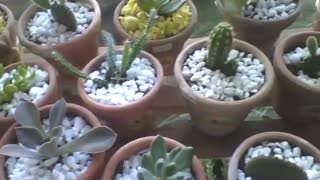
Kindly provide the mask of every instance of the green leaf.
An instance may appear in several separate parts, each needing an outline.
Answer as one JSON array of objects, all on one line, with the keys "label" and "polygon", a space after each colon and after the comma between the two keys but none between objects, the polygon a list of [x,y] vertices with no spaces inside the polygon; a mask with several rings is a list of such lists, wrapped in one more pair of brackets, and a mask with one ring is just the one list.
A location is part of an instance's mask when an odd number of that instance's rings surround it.
[{"label": "green leaf", "polygon": [[28,72],[27,66],[23,65],[19,65],[17,69],[18,74],[23,77],[27,77],[26,76]]},{"label": "green leaf", "polygon": [[36,152],[29,149],[25,147],[14,144],[9,144],[0,148],[0,154],[6,156],[16,157],[25,158],[38,159],[42,159],[41,155],[40,155]]},{"label": "green leaf", "polygon": [[60,155],[59,153],[58,155],[58,149],[57,151],[58,147],[58,139],[59,138],[55,137],[50,140],[50,141],[43,144],[42,144],[38,150],[39,154],[43,156],[50,157],[52,157]]},{"label": "green leaf", "polygon": [[19,142],[25,146],[26,147],[34,149],[36,148],[36,146],[40,145],[44,142],[46,137],[43,136],[39,130],[33,127],[16,127],[16,134]]},{"label": "green leaf", "polygon": [[49,0],[33,0],[31,1],[40,7],[44,9],[49,9],[51,5],[50,4]]},{"label": "green leaf", "polygon": [[149,154],[145,154],[142,159],[141,163],[141,167],[145,168],[146,169],[152,173],[154,173],[154,162],[151,155]]},{"label": "green leaf", "polygon": [[141,168],[138,173],[138,179],[141,180],[157,180],[159,179],[152,174],[152,173],[147,170],[143,168]]},{"label": "green leaf", "polygon": [[75,16],[69,7],[63,4],[61,4],[54,2],[51,6],[51,13],[55,21],[66,26],[69,31],[76,31],[77,27],[77,22]]},{"label": "green leaf", "polygon": [[0,77],[2,77],[4,73],[5,73],[3,64],[0,64]]},{"label": "green leaf", "polygon": [[168,158],[171,162],[175,157],[182,149],[183,148],[181,148],[177,147],[170,151],[169,155],[168,153]]},{"label": "green leaf", "polygon": [[243,7],[245,6],[248,0],[227,0],[223,1],[224,3],[224,5],[227,11],[232,14],[239,14],[241,12],[242,8]]},{"label": "green leaf", "polygon": [[11,84],[9,84],[5,86],[3,90],[4,92],[5,93],[9,95],[10,97],[14,97],[13,96],[17,91],[18,93],[18,89],[15,85]]},{"label": "green leaf", "polygon": [[161,7],[158,11],[159,15],[170,15],[177,11],[185,2],[185,0],[171,0],[170,2]]},{"label": "green leaf", "polygon": [[191,147],[186,147],[184,148],[177,154],[173,160],[173,162],[177,165],[177,169],[178,171],[182,171],[186,169],[191,167],[192,163],[193,153],[193,148]]},{"label": "green leaf", "polygon": [[173,175],[177,172],[177,168],[175,163],[169,163],[165,168],[165,176],[168,177],[172,176]]},{"label": "green leaf", "polygon": [[167,151],[165,145],[164,139],[163,139],[161,135],[160,137],[159,134],[152,143],[151,146],[151,150],[150,148],[151,155],[154,161],[158,161],[156,160],[163,158],[161,159],[166,159],[166,155]]},{"label": "green leaf", "polygon": [[49,118],[49,132],[50,132],[56,127],[60,125],[66,114],[66,101],[62,98],[54,104],[54,106],[50,109]]},{"label": "green leaf", "polygon": [[154,172],[155,172],[154,174],[159,177],[163,176],[164,175],[165,161],[165,160],[161,158],[157,160],[154,167]]}]

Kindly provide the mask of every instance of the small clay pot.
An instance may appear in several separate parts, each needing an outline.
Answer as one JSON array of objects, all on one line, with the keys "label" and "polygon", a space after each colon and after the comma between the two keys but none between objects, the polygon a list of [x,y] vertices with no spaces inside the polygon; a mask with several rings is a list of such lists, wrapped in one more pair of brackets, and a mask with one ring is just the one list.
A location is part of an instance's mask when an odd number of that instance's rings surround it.
[{"label": "small clay pot", "polygon": [[175,76],[182,94],[186,100],[188,111],[190,114],[194,124],[198,129],[207,134],[215,136],[223,136],[228,134],[235,130],[245,119],[251,110],[257,106],[262,105],[270,96],[274,85],[275,77],[272,66],[268,58],[259,50],[255,47],[245,42],[235,39],[233,43],[234,48],[251,53],[265,65],[265,83],[261,89],[254,95],[246,99],[231,102],[227,102],[210,99],[195,93],[187,83],[182,75],[182,68],[189,55],[202,48],[207,47],[208,39],[203,39],[192,44],[185,48],[180,54],[177,59],[174,70]]},{"label": "small clay pot", "polygon": [[51,54],[52,51],[57,51],[63,55],[69,62],[78,68],[82,69],[90,60],[97,56],[98,52],[98,38],[100,33],[101,27],[101,13],[99,5],[96,0],[86,0],[86,2],[90,3],[94,10],[94,15],[91,23],[84,33],[79,36],[72,39],[66,42],[57,45],[51,46],[42,46],[33,42],[29,40],[25,33],[26,28],[31,18],[33,18],[34,14],[40,10],[40,8],[34,4],[28,7],[27,9],[21,16],[18,23],[18,36],[21,44],[27,47],[31,52],[44,58],[45,59],[56,68],[60,75],[61,79],[75,79],[65,69],[60,66],[52,59]]},{"label": "small clay pot", "polygon": [[[41,107],[45,105],[54,103],[58,98],[58,87],[56,78],[56,74],[54,68],[48,63],[42,59],[40,58],[36,58],[38,59],[27,60],[23,62],[20,62],[12,64],[6,67],[5,68],[6,73],[7,72],[15,68],[19,65],[23,63],[27,65],[36,65],[41,69],[47,72],[48,72],[49,78],[49,84],[48,89],[45,95],[40,100],[36,105],[37,107]],[[7,130],[15,121],[13,117],[0,117],[0,136],[4,134]]]},{"label": "small clay pot", "polygon": [[[177,34],[173,36],[164,39],[154,40],[148,40],[145,45],[145,50],[155,56],[160,62],[163,67],[165,75],[173,75],[174,60],[183,48],[185,42],[191,35],[196,24],[198,20],[198,15],[197,10],[195,6],[191,0],[186,0],[186,3],[189,5],[192,16],[188,26],[183,30]],[[113,20],[115,27],[115,31],[119,38],[123,41],[127,39],[134,39],[134,37],[124,30],[120,22],[119,18],[122,7],[127,3],[127,0],[122,0],[116,8],[114,12]]]},{"label": "small clay pot", "polygon": [[[141,151],[146,149],[149,148],[152,142],[156,137],[154,136],[148,136],[150,137],[145,137],[134,140],[122,147],[112,156],[104,170],[104,174],[102,180],[112,180],[117,173],[117,171],[121,166],[123,162],[123,161],[128,159],[132,156],[137,154]],[[196,180],[206,180],[206,176],[204,172],[204,169],[202,165],[200,160],[195,156],[193,157],[192,166],[192,172]],[[185,147],[184,145],[174,140],[168,138],[164,138],[167,149],[170,150],[177,147]]]},{"label": "small clay pot", "polygon": [[[93,155],[92,163],[90,165],[80,178],[80,180],[88,180],[99,179],[101,176],[105,163],[105,153],[99,153]],[[70,115],[76,116],[80,116],[86,120],[92,127],[97,127],[102,125],[99,121],[91,112],[84,108],[80,106],[73,104],[69,104],[68,102],[67,107],[67,114]],[[17,140],[16,135],[15,128],[16,124],[15,124],[10,127],[10,128],[4,135],[1,139],[0,142],[0,147],[1,147],[7,144],[11,144],[16,143]],[[6,180],[7,178],[7,174],[5,166],[6,157],[1,155],[0,156],[0,180]],[[41,114],[41,117],[44,118],[48,117],[50,109],[54,106],[52,104],[43,107],[39,109]]]},{"label": "small clay pot", "polygon": [[285,38],[280,41],[276,48],[274,59],[274,69],[279,83],[277,83],[276,97],[274,103],[275,110],[280,114],[284,120],[295,123],[300,122],[308,122],[314,120],[320,120],[319,112],[320,98],[320,87],[314,86],[309,85],[298,79],[287,67],[283,58],[284,54],[294,50],[297,47],[305,47],[305,43],[306,39],[310,36],[315,36],[320,39],[320,32],[308,31],[298,33],[292,34]]},{"label": "small clay pot", "polygon": [[299,16],[301,12],[303,5],[303,0],[296,0],[297,4],[296,11],[286,18],[279,20],[257,20],[249,18],[242,17],[241,15],[234,15],[227,11],[224,5],[224,0],[216,0],[216,5],[219,12],[224,20],[229,22],[233,25],[235,34],[238,39],[248,42],[263,51],[267,56],[271,57],[273,54],[273,47],[281,32],[293,23]]},{"label": "small clay pot", "polygon": [[319,162],[320,160],[320,153],[317,148],[305,140],[301,138],[287,133],[277,132],[262,132],[264,133],[257,134],[247,139],[238,146],[231,158],[230,163],[229,161],[228,176],[228,180],[237,180],[238,174],[238,170],[239,168],[244,169],[244,157],[245,155],[251,147],[259,145],[263,142],[268,141],[268,142],[281,141],[286,141],[291,145],[296,146],[301,148],[303,154],[310,155],[314,157],[315,161]]},{"label": "small clay pot", "polygon": [[[131,137],[133,134],[142,132],[146,128],[154,121],[144,118],[152,101],[157,94],[162,84],[163,80],[163,70],[158,60],[150,54],[144,51],[141,51],[139,58],[147,58],[152,64],[156,72],[156,81],[153,87],[145,96],[138,100],[124,105],[105,105],[98,102],[88,96],[84,89],[84,80],[79,79],[77,89],[80,97],[84,103],[84,106],[90,110],[101,119],[106,120],[109,126],[121,137]],[[84,73],[89,74],[98,68],[105,59],[105,56],[98,56],[88,63],[82,71]],[[123,52],[123,47],[118,47],[115,51],[119,54]]]}]

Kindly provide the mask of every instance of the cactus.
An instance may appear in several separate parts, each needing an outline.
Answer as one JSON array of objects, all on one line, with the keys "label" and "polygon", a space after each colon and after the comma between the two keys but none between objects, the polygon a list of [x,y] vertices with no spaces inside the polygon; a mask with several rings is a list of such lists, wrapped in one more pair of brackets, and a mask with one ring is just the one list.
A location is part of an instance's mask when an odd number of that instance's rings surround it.
[{"label": "cactus", "polygon": [[46,159],[70,153],[77,152],[93,153],[94,154],[103,152],[110,148],[115,142],[117,135],[110,128],[101,126],[93,128],[83,135],[66,144],[59,146],[57,144],[57,139],[61,136],[63,129],[61,125],[62,121],[66,114],[66,102],[62,99],[55,103],[49,114],[49,129],[47,132],[43,127],[40,118],[40,113],[37,108],[33,103],[23,103],[18,106],[15,113],[15,118],[18,125],[15,129],[18,140],[23,146],[15,144],[9,144],[0,148],[0,154],[8,156],[29,158],[36,159]]},{"label": "cactus", "polygon": [[152,9],[155,9],[159,15],[164,16],[168,16],[177,11],[185,2],[185,0],[137,0],[138,6],[144,11],[148,13],[151,13]]},{"label": "cactus", "polygon": [[183,175],[178,174],[178,173],[187,169],[191,168],[193,155],[193,148],[189,147],[179,148],[175,148],[168,153],[165,146],[164,140],[161,136],[157,136],[153,142],[151,143],[150,152],[142,157],[141,168],[138,173],[138,180],[154,180],[158,179],[165,180],[176,180],[183,179]]},{"label": "cactus", "polygon": [[232,48],[233,36],[232,32],[232,28],[230,24],[225,22],[221,22],[223,23],[218,24],[212,31],[209,36],[208,49],[208,56],[206,64],[207,67],[212,70],[219,70],[223,73],[228,76],[233,75],[236,73],[237,65],[235,61],[227,61],[228,55]]},{"label": "cactus", "polygon": [[306,47],[307,47],[309,51],[309,55],[302,61],[297,64],[297,68],[301,70],[310,77],[313,78],[317,78],[319,77],[318,73],[320,70],[320,54],[317,54],[317,51],[319,47],[317,38],[313,36],[311,36],[307,38],[306,43]]},{"label": "cactus", "polygon": [[245,171],[248,176],[255,180],[308,180],[307,176],[303,170],[299,167],[291,162],[274,157],[259,156],[249,161],[245,168]]},{"label": "cactus", "polygon": [[68,30],[72,31],[76,31],[77,25],[76,19],[73,13],[69,7],[65,5],[65,0],[56,0],[52,2],[51,0],[32,0],[33,4],[34,3],[41,8],[45,9],[49,9],[55,21],[66,26]]}]

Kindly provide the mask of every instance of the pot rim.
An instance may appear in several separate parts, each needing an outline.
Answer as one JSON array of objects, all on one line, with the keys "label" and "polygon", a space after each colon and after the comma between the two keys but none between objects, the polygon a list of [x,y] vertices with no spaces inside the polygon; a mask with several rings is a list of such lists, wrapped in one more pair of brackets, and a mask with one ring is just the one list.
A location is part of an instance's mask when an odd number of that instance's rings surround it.
[{"label": "pot rim", "polygon": [[[102,111],[105,109],[107,109],[111,111],[120,111],[132,108],[136,106],[139,106],[147,102],[157,94],[162,85],[164,77],[164,74],[163,69],[160,63],[154,56],[149,53],[145,51],[141,51],[139,57],[143,57],[148,59],[152,64],[156,72],[156,80],[154,85],[148,93],[138,100],[122,105],[106,105],[98,102],[92,99],[84,90],[84,80],[83,80],[79,78],[78,81],[77,90],[78,88],[78,93],[81,99],[92,106],[96,107],[98,110]],[[82,71],[83,73],[88,74],[92,72],[91,68],[95,68],[101,64],[100,62],[103,61],[104,55],[99,55],[88,63],[84,68]],[[120,46],[115,48],[115,49],[117,53],[122,52],[124,48],[123,46]]]},{"label": "pot rim", "polygon": [[[57,82],[55,69],[47,62],[41,58],[39,57],[36,59],[25,60],[11,64],[5,67],[5,72],[7,72],[15,68],[19,65],[21,64],[32,65],[37,65],[39,69],[40,69],[47,72],[49,80],[48,81],[48,88],[46,92],[42,98],[36,103],[37,107],[40,107],[43,106],[47,101],[48,103],[50,98],[52,98],[48,95],[54,94],[56,90],[55,85],[56,87]],[[2,122],[14,121],[14,117],[0,117]]]},{"label": "pot rim", "polygon": [[[288,36],[280,40],[280,41],[276,47],[274,58],[274,65],[276,73],[282,75],[291,82],[303,89],[317,93],[320,93],[320,87],[310,85],[297,78],[288,68],[286,64],[284,62],[283,56],[288,50],[288,49],[292,50],[291,45],[291,41],[295,39],[299,39],[299,37],[303,37],[304,41],[303,41],[305,47],[305,41],[308,36],[315,36],[320,37],[320,32],[310,31],[302,31],[304,32],[300,32],[288,35]],[[299,47],[299,45],[295,45],[294,48]],[[302,44],[302,42],[299,42],[299,44]]]},{"label": "pot rim", "polygon": [[[148,137],[144,137],[137,139],[136,139],[126,144],[119,149],[114,153],[105,167],[104,172],[102,179],[106,180],[110,177],[115,175],[115,172],[110,172],[114,169],[116,169],[119,164],[120,163],[124,160],[125,160],[128,151],[132,153],[133,154],[129,154],[130,156],[137,152],[135,152],[137,148],[134,147],[139,146],[143,146],[146,148],[148,148],[153,140],[157,137],[155,136],[146,136]],[[196,155],[193,155],[192,165],[191,170],[193,171],[193,175],[198,179],[196,180],[204,180],[206,179],[203,166],[202,166],[201,162]],[[165,137],[163,137],[167,148],[168,149],[176,147],[186,147],[186,146],[175,140]],[[139,148],[139,149],[141,150],[139,151],[144,150]]]},{"label": "pot rim", "polygon": [[298,17],[302,9],[303,5],[303,1],[301,0],[297,0],[297,6],[295,12],[290,15],[286,18],[275,20],[258,20],[250,18],[243,17],[239,15],[232,15],[225,9],[223,4],[223,0],[216,0],[215,2],[217,7],[228,14],[232,16],[231,17],[238,21],[241,21],[245,23],[265,24],[267,25],[265,26],[271,26],[272,24],[284,22],[288,20],[289,19],[294,19]]},{"label": "pot rim", "polygon": [[[320,153],[316,147],[309,142],[302,138],[294,135],[292,134],[281,132],[275,131],[272,131],[268,132],[264,132],[253,135],[248,138],[239,145],[233,154],[229,163],[228,174],[228,179],[232,180],[236,180],[238,167],[239,167],[239,163],[245,154],[251,147],[263,142],[264,141],[270,141],[274,140],[279,141],[289,141],[289,143],[294,144],[299,147],[304,151],[308,150],[307,151],[313,152],[316,157],[314,158],[320,159]],[[301,145],[303,146],[305,147],[301,147]]]},{"label": "pot rim", "polygon": [[66,42],[48,46],[49,45],[43,46],[42,46],[28,39],[25,34],[25,30],[28,23],[35,13],[41,8],[34,4],[31,4],[23,13],[20,17],[18,21],[18,28],[17,26],[19,40],[20,40],[22,44],[25,44],[29,46],[35,47],[40,50],[45,51],[52,49],[57,49],[58,47],[70,45],[81,40],[89,34],[90,32],[95,30],[95,26],[96,26],[101,23],[101,11],[98,2],[95,0],[86,0],[86,4],[87,3],[91,4],[94,11],[94,15],[92,20],[90,24],[82,34],[67,41]]},{"label": "pot rim", "polygon": [[[66,104],[67,109],[67,113],[70,112],[70,114],[76,114],[80,116],[84,118],[85,121],[93,127],[97,127],[102,125],[101,124],[99,120],[90,111],[83,107],[75,104],[69,103]],[[97,171],[97,167],[101,166],[101,170],[103,168],[104,164],[105,153],[99,153],[95,154],[92,154],[92,161],[85,172],[80,176],[80,180],[85,180],[90,179],[93,177],[89,175]],[[16,123],[14,123],[5,133],[1,139],[0,140],[0,147],[1,147],[7,144],[6,142],[12,139],[12,135],[16,137],[14,129],[16,125]],[[48,114],[53,105],[54,104],[50,104],[39,108],[40,114]],[[2,164],[1,163],[2,167],[0,171],[5,172],[5,173],[0,173],[1,174],[0,179],[3,179],[3,177],[6,172],[4,168],[4,164]],[[7,156],[0,155],[1,158],[6,158]],[[0,162],[4,163],[5,161]]]},{"label": "pot rim", "polygon": [[[197,9],[193,3],[192,0],[186,0],[186,2],[190,8],[190,10],[192,14],[191,19],[189,23],[183,30],[176,34],[172,36],[166,38],[154,40],[147,40],[146,44],[152,45],[163,44],[169,43],[176,40],[177,39],[179,39],[189,32],[191,32],[198,20],[198,16]],[[129,39],[135,39],[135,37],[125,31],[122,26],[119,20],[119,15],[122,7],[124,6],[127,1],[128,0],[122,0],[117,6],[114,12],[113,19],[114,24],[119,31],[127,37],[129,37]]]},{"label": "pot rim", "polygon": [[[198,46],[202,46],[203,44],[207,44],[209,38],[205,38],[197,41],[183,49],[183,50],[178,56],[174,68],[174,74],[180,88],[180,90],[184,91],[191,96],[192,99],[197,99],[194,101],[201,101],[207,104],[211,104],[227,106],[232,106],[246,104],[251,104],[252,102],[262,100],[266,94],[271,91],[274,85],[275,79],[275,74],[273,70],[273,66],[272,66],[270,61],[266,55],[261,51],[254,46],[246,42],[236,39],[233,40],[233,46],[237,49],[245,51],[250,53],[254,55],[265,67],[264,74],[266,81],[257,93],[250,97],[245,99],[234,101],[223,101],[211,99],[205,97],[194,92],[188,84],[182,75],[182,66],[186,59],[190,54],[186,54],[190,51],[194,52]],[[253,49],[250,52],[245,49]]]}]

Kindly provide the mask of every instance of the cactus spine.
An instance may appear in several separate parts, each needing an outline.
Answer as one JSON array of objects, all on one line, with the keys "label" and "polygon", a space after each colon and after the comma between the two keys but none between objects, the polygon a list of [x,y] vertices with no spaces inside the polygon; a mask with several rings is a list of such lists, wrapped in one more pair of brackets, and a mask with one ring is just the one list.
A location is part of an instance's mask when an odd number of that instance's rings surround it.
[{"label": "cactus spine", "polygon": [[208,56],[206,64],[209,69],[214,70],[219,70],[227,76],[234,75],[237,67],[235,62],[233,61],[227,61],[229,52],[230,52],[232,48],[233,36],[232,31],[232,27],[229,23],[223,22],[219,24],[212,30],[212,31],[209,36],[208,51]]}]

